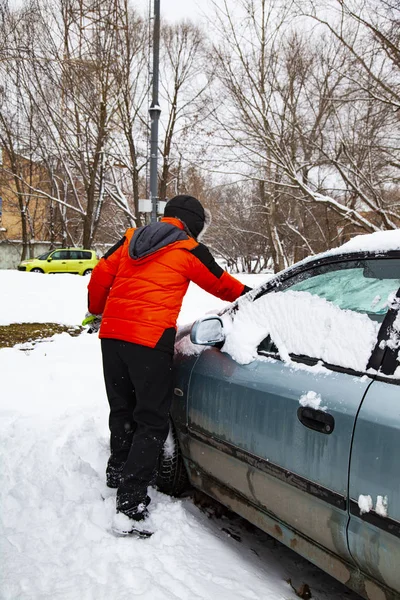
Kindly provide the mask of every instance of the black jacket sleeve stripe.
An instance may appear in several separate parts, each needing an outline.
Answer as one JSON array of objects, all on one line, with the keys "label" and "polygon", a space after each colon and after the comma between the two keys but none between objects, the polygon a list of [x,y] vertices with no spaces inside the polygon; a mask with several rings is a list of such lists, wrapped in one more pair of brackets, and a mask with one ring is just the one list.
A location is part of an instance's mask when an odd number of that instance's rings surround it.
[{"label": "black jacket sleeve stripe", "polygon": [[118,248],[124,244],[126,237],[127,236],[123,236],[123,238],[121,239],[115,244],[104,254],[103,258],[106,259],[110,257]]},{"label": "black jacket sleeve stripe", "polygon": [[190,251],[193,255],[201,261],[204,265],[213,275],[219,279],[225,271],[217,264],[211,253],[205,245],[200,243],[197,247]]}]

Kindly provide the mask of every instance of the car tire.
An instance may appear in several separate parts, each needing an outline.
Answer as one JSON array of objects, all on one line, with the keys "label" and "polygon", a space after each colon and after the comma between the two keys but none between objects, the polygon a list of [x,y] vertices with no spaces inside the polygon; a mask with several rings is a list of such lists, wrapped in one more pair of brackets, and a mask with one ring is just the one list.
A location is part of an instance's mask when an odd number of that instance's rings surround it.
[{"label": "car tire", "polygon": [[43,275],[44,271],[42,269],[38,268],[34,268],[30,270],[30,272],[35,273],[42,273]]},{"label": "car tire", "polygon": [[168,437],[160,455],[156,485],[158,490],[166,494],[173,496],[180,496],[189,486],[189,480],[179,445],[174,426],[170,420],[170,428]]},{"label": "car tire", "polygon": [[92,273],[93,269],[87,269],[83,272],[83,276],[84,276],[88,275]]}]

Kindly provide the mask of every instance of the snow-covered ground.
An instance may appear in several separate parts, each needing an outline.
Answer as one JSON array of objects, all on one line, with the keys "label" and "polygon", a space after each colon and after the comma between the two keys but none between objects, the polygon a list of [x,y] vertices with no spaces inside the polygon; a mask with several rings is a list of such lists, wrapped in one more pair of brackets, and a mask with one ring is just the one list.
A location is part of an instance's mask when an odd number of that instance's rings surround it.
[{"label": "snow-covered ground", "polygon": [[[74,338],[65,333],[40,343],[0,349],[0,596],[1,600],[125,600],[136,598],[147,600],[295,600],[297,596],[287,580],[298,589],[304,582],[310,586],[313,598],[321,600],[339,600],[358,597],[298,556],[261,532],[248,531],[241,520],[209,519],[188,499],[173,499],[152,490],[151,518],[156,530],[151,539],[114,538],[108,529],[115,509],[115,492],[105,486],[104,472],[108,454],[107,402],[103,385],[99,339],[86,333]],[[86,278],[69,275],[49,276],[0,270],[0,326],[18,322],[53,322],[78,326],[86,311]],[[179,322],[183,324],[225,304],[192,285],[185,299]],[[238,277],[252,288],[267,279],[263,275]],[[241,543],[228,535],[224,529],[240,535]]]}]

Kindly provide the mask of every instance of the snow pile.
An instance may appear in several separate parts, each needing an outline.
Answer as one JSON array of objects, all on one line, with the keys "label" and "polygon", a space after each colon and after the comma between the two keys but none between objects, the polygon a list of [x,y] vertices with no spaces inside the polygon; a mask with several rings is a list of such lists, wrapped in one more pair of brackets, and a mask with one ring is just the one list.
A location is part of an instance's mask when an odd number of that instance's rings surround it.
[{"label": "snow pile", "polygon": [[328,407],[326,406],[321,406],[321,402],[322,400],[321,395],[313,391],[308,391],[307,393],[301,396],[299,402],[301,406],[305,407],[309,407],[317,410],[326,411]]},{"label": "snow pile", "polygon": [[[397,315],[389,332],[389,336],[387,340],[383,340],[380,342],[380,346],[383,350],[386,346],[395,352],[400,346],[400,311]],[[392,294],[392,298],[388,300],[390,308],[394,309],[398,308],[400,301],[398,297]],[[400,377],[400,365],[397,369],[395,369],[394,375],[395,379]],[[400,353],[397,357],[397,359],[400,363]]]},{"label": "snow pile", "polygon": [[358,501],[358,505],[360,510],[360,515],[367,513],[369,513],[373,508],[373,503],[372,499],[370,495],[359,495]]},{"label": "snow pile", "polygon": [[[360,495],[358,499],[358,504],[360,511],[360,515],[370,512],[373,508],[373,501],[371,495]],[[388,497],[386,496],[378,495],[375,507],[375,511],[379,516],[386,517],[388,516]]]},{"label": "snow pile", "polygon": [[66,600],[140,597],[144,600],[178,600],[184,598],[218,598],[222,600],[289,597],[284,573],[269,572],[251,550],[232,541],[193,506],[189,500],[178,501],[151,490],[151,523],[157,531],[150,540],[118,539],[111,535],[110,527],[115,511],[115,492],[105,486],[105,467],[108,456],[108,410],[102,378],[99,340],[95,337],[84,334],[76,338],[61,334],[53,338],[52,342],[39,344],[31,351],[0,349],[0,363],[3,390],[0,407],[2,449],[0,461],[1,549],[1,600],[14,600],[18,598]]},{"label": "snow pile", "polygon": [[[288,584],[287,579],[309,582],[316,600],[342,600],[343,588],[291,551],[279,546],[267,536],[239,530],[242,544],[234,540],[221,530],[230,526],[230,520],[210,520],[188,500],[176,500],[151,490],[150,514],[156,533],[148,540],[114,538],[109,531],[115,509],[115,491],[105,486],[105,468],[109,451],[108,422],[108,405],[103,384],[100,345],[97,336],[84,334],[74,338],[65,333],[44,342],[0,350],[1,393],[0,398],[0,504],[1,508],[0,531],[1,546],[0,593],[2,600],[30,599],[83,600],[138,597],[142,600],[258,600],[295,600],[297,596]],[[2,299],[1,314],[4,323],[32,320],[76,323],[85,311],[87,279],[70,276],[44,276],[0,271],[0,288],[4,291],[12,283],[16,294],[13,303],[8,291]],[[190,318],[183,307],[182,320],[201,316],[209,307],[209,298],[195,287],[191,292]],[[62,304],[57,313],[53,313],[51,303],[58,298]],[[17,294],[22,293],[23,280],[25,297],[29,297],[29,309]]]},{"label": "snow pile", "polygon": [[361,371],[365,370],[376,340],[379,324],[369,319],[367,315],[341,309],[324,299],[306,292],[285,291],[266,294],[252,303],[244,299],[240,305],[240,309],[234,316],[233,325],[230,316],[225,316],[224,321],[227,325],[227,333],[223,351],[227,352],[239,363],[246,364],[256,359],[258,345],[269,335],[277,347],[282,360],[290,362],[290,353],[317,358],[329,363]]},{"label": "snow pile", "polygon": [[57,323],[65,325],[80,325],[85,315],[87,308],[87,286],[89,278],[70,274],[46,275],[35,273],[28,273],[9,270],[0,272],[1,291],[0,304],[0,325],[6,325],[12,323],[32,322],[43,323]]},{"label": "snow pile", "polygon": [[[389,338],[386,343],[387,346],[393,350],[395,350],[400,347],[400,311],[397,315],[395,320],[394,320],[392,328],[390,332]],[[399,299],[395,299],[398,301],[399,303]]]},{"label": "snow pile", "polygon": [[[98,599],[139,597],[143,600],[206,600],[295,599],[296,595],[286,582],[289,577],[312,582],[314,598],[324,600],[343,599],[343,591],[329,581],[329,596],[326,591],[326,577],[296,555],[283,561],[283,550],[273,542],[267,548],[267,536],[261,537],[240,531],[243,543],[239,544],[223,533],[223,523],[210,520],[188,500],[176,500],[151,490],[150,520],[156,532],[150,540],[118,539],[109,534],[115,508],[115,491],[105,486],[105,467],[109,453],[108,430],[108,407],[102,375],[100,345],[97,336],[84,334],[75,338],[62,333],[45,342],[0,350],[1,392],[0,397],[0,479],[1,599],[6,600],[51,598],[55,600]],[[304,292],[271,293],[252,303],[243,298],[233,325],[228,316],[226,350],[241,362],[249,362],[257,357],[256,347],[269,333],[277,345],[282,358],[289,361],[289,352],[308,354],[327,361],[363,370],[375,340],[378,324],[369,320],[367,316],[339,309],[327,301]],[[86,311],[88,278],[69,275],[51,276],[0,270],[0,326],[18,322],[53,322],[68,325],[80,324]],[[228,305],[190,284],[179,318],[179,324],[191,322],[205,313],[218,311]],[[325,410],[321,396],[311,390],[301,396],[299,404]],[[268,277],[239,275],[240,280],[253,288],[264,282]],[[377,496],[375,512],[387,517],[387,496]],[[359,496],[360,513],[373,509],[371,496]],[[165,450],[172,455],[173,447],[169,437]],[[396,322],[394,330],[400,331],[400,324]],[[313,329],[321,333],[310,337]]]},{"label": "snow pile", "polygon": [[379,515],[383,517],[387,517],[388,515],[388,497],[379,495],[378,494],[375,508],[375,512]]},{"label": "snow pile", "polygon": [[[62,333],[28,351],[15,348],[0,350],[0,366],[3,392],[0,399],[0,432],[3,450],[0,454],[1,556],[0,590],[2,600],[51,598],[55,600],[126,598],[137,597],[143,600],[208,600],[215,597],[221,600],[295,600],[297,596],[286,582],[288,578],[309,583],[317,600],[341,600],[344,592],[328,578],[299,557],[280,547],[266,536],[239,531],[243,543],[235,541],[221,530],[231,525],[226,521],[212,521],[195,507],[190,500],[176,500],[151,490],[150,519],[156,533],[148,540],[115,538],[109,531],[115,510],[115,491],[106,488],[104,475],[108,452],[107,402],[103,388],[99,340],[85,333],[75,339]],[[329,579],[329,596],[324,590]]]}]

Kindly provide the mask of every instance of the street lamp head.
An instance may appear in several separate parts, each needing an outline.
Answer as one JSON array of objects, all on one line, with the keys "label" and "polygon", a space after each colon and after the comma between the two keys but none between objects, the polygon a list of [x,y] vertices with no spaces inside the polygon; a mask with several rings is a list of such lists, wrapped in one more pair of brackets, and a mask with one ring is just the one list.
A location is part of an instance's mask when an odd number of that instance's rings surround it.
[{"label": "street lamp head", "polygon": [[149,113],[151,118],[157,118],[160,116],[161,112],[161,107],[158,105],[154,105],[152,104],[149,109]]}]

